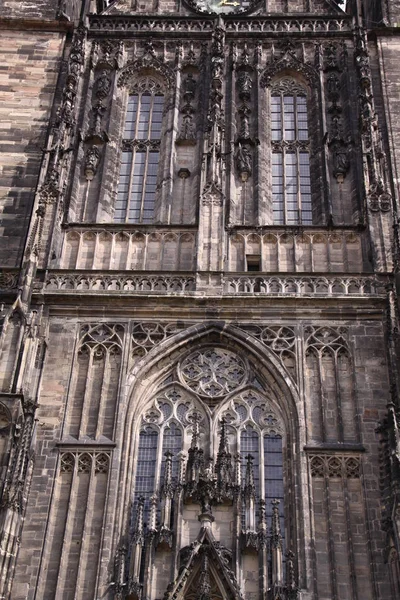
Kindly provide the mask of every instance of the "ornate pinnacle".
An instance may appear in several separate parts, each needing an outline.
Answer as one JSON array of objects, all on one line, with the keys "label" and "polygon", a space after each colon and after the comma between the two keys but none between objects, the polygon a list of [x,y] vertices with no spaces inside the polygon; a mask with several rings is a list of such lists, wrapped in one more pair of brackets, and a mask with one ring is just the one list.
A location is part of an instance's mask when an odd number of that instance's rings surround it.
[{"label": "ornate pinnacle", "polygon": [[238,453],[235,458],[236,467],[235,472],[235,482],[237,486],[241,486],[241,455]]},{"label": "ornate pinnacle", "polygon": [[202,569],[200,575],[200,583],[197,596],[198,600],[211,600],[211,585],[210,581],[209,572],[208,557],[206,553],[203,554]]},{"label": "ornate pinnacle", "polygon": [[259,548],[266,548],[268,539],[267,530],[266,508],[265,506],[266,504],[264,499],[260,499],[259,504],[259,510],[258,533],[258,544]]},{"label": "ornate pinnacle", "polygon": [[266,517],[266,504],[264,499],[260,499],[259,504],[259,521],[258,526],[259,530],[265,530],[267,526]]},{"label": "ornate pinnacle", "polygon": [[156,530],[157,512],[158,496],[155,494],[150,497],[150,502],[149,523],[149,532],[153,531],[154,532]]},{"label": "ornate pinnacle", "polygon": [[199,436],[199,425],[200,417],[199,413],[195,412],[194,412],[192,416],[192,420],[193,426],[192,432],[191,449],[196,449],[198,448]]},{"label": "ornate pinnacle", "polygon": [[286,554],[286,585],[288,590],[297,590],[297,586],[296,584],[295,577],[294,560],[295,556],[293,552],[289,550]]},{"label": "ornate pinnacle", "polygon": [[219,443],[218,456],[222,455],[224,453],[229,455],[228,440],[226,426],[226,422],[225,418],[222,418],[221,421],[220,439]]},{"label": "ornate pinnacle", "polygon": [[132,540],[133,544],[138,545],[144,545],[144,504],[145,500],[144,497],[139,497],[138,502],[135,523],[133,531]]},{"label": "ornate pinnacle", "polygon": [[165,466],[164,478],[162,494],[165,498],[167,496],[171,498],[173,494],[172,475],[172,454],[169,450],[163,455],[166,457]]},{"label": "ornate pinnacle", "polygon": [[273,507],[272,511],[271,534],[271,548],[277,548],[282,549],[282,539],[280,523],[279,508],[280,500],[275,499],[271,501]]},{"label": "ornate pinnacle", "polygon": [[245,489],[244,490],[246,497],[250,497],[255,498],[255,485],[254,481],[253,462],[254,458],[250,453],[245,457],[247,462],[246,466]]}]

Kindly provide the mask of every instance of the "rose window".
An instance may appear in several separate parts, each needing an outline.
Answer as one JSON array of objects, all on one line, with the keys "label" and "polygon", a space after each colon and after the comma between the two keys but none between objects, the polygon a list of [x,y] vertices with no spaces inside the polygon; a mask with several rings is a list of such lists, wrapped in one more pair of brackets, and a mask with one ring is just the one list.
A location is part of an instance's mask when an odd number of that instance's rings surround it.
[{"label": "rose window", "polygon": [[236,389],[240,386],[244,384],[247,374],[245,363],[236,355],[226,350],[213,348],[194,352],[187,357],[182,363],[180,367],[180,374],[182,382],[193,391],[201,395],[211,398],[220,397]]}]

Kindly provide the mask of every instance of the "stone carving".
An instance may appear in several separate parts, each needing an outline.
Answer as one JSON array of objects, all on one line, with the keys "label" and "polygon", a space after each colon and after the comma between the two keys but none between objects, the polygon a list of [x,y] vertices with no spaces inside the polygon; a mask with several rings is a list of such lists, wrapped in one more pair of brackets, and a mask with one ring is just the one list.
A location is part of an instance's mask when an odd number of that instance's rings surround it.
[{"label": "stone carving", "polygon": [[261,87],[269,87],[274,76],[289,70],[301,73],[305,78],[311,87],[317,86],[318,72],[313,66],[297,56],[297,49],[292,44],[285,43],[280,53],[280,56],[275,56],[263,71],[260,78],[260,83]]},{"label": "stone carving", "polygon": [[165,62],[162,57],[162,52],[158,57],[158,48],[156,50],[152,40],[146,40],[137,51],[137,58],[132,62],[128,62],[121,72],[118,78],[118,87],[125,87],[132,88],[139,76],[145,75],[150,71],[157,74],[166,84],[166,89],[173,89],[175,80],[174,72]]},{"label": "stone carving", "polygon": [[60,453],[60,473],[65,474],[72,473],[76,470],[77,473],[84,473],[91,474],[93,465],[95,475],[104,473],[108,473],[111,453],[103,451],[99,452],[93,451],[83,451],[73,450]]},{"label": "stone carving", "polygon": [[282,326],[266,326],[248,325],[240,325],[240,327],[258,339],[269,348],[277,355],[286,367],[291,375],[296,381],[296,338],[294,330],[292,327]]},{"label": "stone carving", "polygon": [[338,183],[343,183],[345,177],[350,167],[350,148],[351,140],[348,136],[345,138],[342,132],[342,108],[340,102],[341,86],[340,77],[344,60],[339,60],[339,48],[334,43],[329,43],[325,48],[324,57],[325,61],[324,65],[324,69],[328,74],[326,80],[327,94],[327,98],[331,105],[328,109],[331,119],[329,131],[326,137],[326,141],[331,152],[333,163],[333,173]]},{"label": "stone carving", "polygon": [[335,328],[325,326],[317,328],[310,326],[305,328],[304,333],[306,341],[305,343],[306,347],[306,354],[313,350],[324,353],[329,349],[336,354],[349,353],[349,349],[347,340],[348,332],[345,327]]},{"label": "stone carving", "polygon": [[355,60],[359,76],[360,90],[359,96],[360,116],[363,153],[366,157],[367,172],[365,174],[367,178],[367,206],[372,213],[387,212],[391,209],[392,199],[386,165],[386,157],[382,145],[372,89],[372,77],[369,60],[365,31],[358,27],[356,31],[357,37],[356,43]]},{"label": "stone carving", "polygon": [[111,352],[121,352],[123,341],[124,331],[124,327],[118,324],[112,325],[104,323],[98,324],[88,324],[82,325],[80,332],[80,338],[79,347],[81,351],[84,348],[90,349],[94,354],[98,353],[102,349]]},{"label": "stone carving", "polygon": [[[351,32],[351,18],[345,16],[338,18],[325,17],[322,15],[317,18],[309,17],[300,18],[297,14],[292,17],[288,15],[284,18],[277,16],[270,15],[249,20],[230,19],[226,23],[226,32],[257,33],[316,33]],[[127,31],[136,32],[144,31],[148,32],[148,21],[139,17],[127,19],[122,15],[106,16],[89,15],[91,29],[105,33]],[[202,32],[210,32],[213,26],[211,19],[189,19],[182,21],[162,16],[152,18],[152,32],[156,33],[171,32],[197,33]]]},{"label": "stone carving", "polygon": [[86,153],[84,169],[85,175],[89,181],[93,179],[96,174],[98,166],[100,159],[100,150],[96,145],[92,145],[87,149]]},{"label": "stone carving", "polygon": [[323,454],[318,455],[310,455],[310,462],[311,476],[314,478],[340,478],[359,479],[361,476],[361,462],[359,456],[352,456],[336,454],[335,455]]},{"label": "stone carving", "polygon": [[346,277],[290,276],[286,277],[270,276],[224,276],[225,294],[252,294],[257,293],[269,295],[308,296],[348,296],[383,295],[385,282],[376,276],[356,277]]},{"label": "stone carving", "polygon": [[167,293],[171,292],[182,293],[195,290],[195,278],[191,276],[157,275],[130,276],[128,275],[109,275],[59,274],[53,273],[46,278],[44,287],[45,291],[57,291],[64,292],[76,290],[87,292],[93,291],[122,292],[130,293],[134,292],[157,293]]},{"label": "stone carving", "polygon": [[236,170],[242,182],[246,182],[251,177],[253,168],[252,167],[253,160],[251,147],[254,146],[255,142],[251,135],[250,121],[251,115],[251,106],[253,86],[253,69],[250,65],[247,45],[244,46],[243,52],[236,66],[236,77],[238,101],[238,134],[235,143],[237,147],[235,154],[235,164]]},{"label": "stone carving", "polygon": [[250,150],[247,146],[242,146],[239,142],[239,146],[236,152],[236,167],[239,175],[242,181],[246,181],[251,176],[252,172],[252,159],[251,155]]},{"label": "stone carving", "polygon": [[19,276],[19,272],[11,270],[0,270],[0,289],[3,290],[15,289],[17,287]]},{"label": "stone carving", "polygon": [[214,397],[221,397],[243,385],[247,378],[247,369],[245,363],[236,355],[229,351],[217,348],[208,348],[191,354],[180,364],[179,371],[180,378],[185,385],[190,389],[203,396]]},{"label": "stone carving", "polygon": [[196,81],[192,73],[188,73],[184,79],[182,84],[183,90],[183,104],[181,110],[182,120],[180,133],[177,142],[195,142],[196,136],[193,117],[195,110],[192,103],[195,101],[196,89]]},{"label": "stone carving", "polygon": [[131,353],[132,357],[141,357],[145,355],[153,348],[172,335],[183,329],[184,325],[180,325],[176,323],[144,322],[133,322],[131,326],[131,332],[132,348]]}]

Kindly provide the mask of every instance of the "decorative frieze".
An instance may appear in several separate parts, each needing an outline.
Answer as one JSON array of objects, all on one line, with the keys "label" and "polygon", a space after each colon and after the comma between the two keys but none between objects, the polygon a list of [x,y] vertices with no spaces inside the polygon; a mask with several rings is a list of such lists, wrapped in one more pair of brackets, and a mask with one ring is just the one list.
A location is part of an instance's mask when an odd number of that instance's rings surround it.
[{"label": "decorative frieze", "polygon": [[[326,17],[310,18],[271,17],[249,17],[245,19],[225,18],[227,33],[244,33],[248,34],[273,33],[315,33],[350,32],[352,24],[351,17],[344,16],[339,18]],[[91,15],[89,19],[91,32],[96,33],[114,32],[120,35],[125,32],[146,32],[169,33],[181,35],[187,33],[206,33],[213,30],[214,19],[197,19],[183,18],[179,19],[160,17],[139,17],[126,15],[122,16],[108,16]]]},{"label": "decorative frieze", "polygon": [[80,451],[72,451],[62,452],[60,455],[60,474],[76,473],[92,473],[92,469],[95,475],[100,474],[108,473],[111,454],[109,453],[111,452],[84,450]]},{"label": "decorative frieze", "polygon": [[333,277],[309,276],[305,277],[292,275],[286,277],[272,276],[265,276],[233,275],[224,277],[224,294],[256,294],[287,296],[311,296],[332,297],[339,296],[360,297],[374,295],[384,297],[385,293],[385,279],[380,279],[374,276],[356,277]]},{"label": "decorative frieze", "polygon": [[179,325],[179,323],[144,322],[133,322],[131,326],[131,355],[133,359],[144,356],[151,350],[169,337],[184,329],[184,325]]},{"label": "decorative frieze", "polygon": [[181,294],[187,292],[195,291],[195,277],[192,275],[175,275],[171,274],[147,275],[136,275],[136,276],[120,274],[110,275],[81,273],[77,272],[71,273],[53,273],[47,275],[44,284],[44,291],[49,292],[66,292],[67,290],[81,292],[134,293],[138,292],[163,294],[168,293],[176,293]]},{"label": "decorative frieze", "polygon": [[359,479],[361,476],[361,462],[359,456],[354,456],[335,454],[319,454],[310,456],[310,462],[311,476],[314,478],[338,478]]}]

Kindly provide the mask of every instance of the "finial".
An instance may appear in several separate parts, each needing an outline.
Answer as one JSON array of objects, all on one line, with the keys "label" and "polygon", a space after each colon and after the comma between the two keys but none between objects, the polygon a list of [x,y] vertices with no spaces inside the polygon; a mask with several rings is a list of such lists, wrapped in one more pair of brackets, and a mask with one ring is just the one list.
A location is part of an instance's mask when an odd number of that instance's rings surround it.
[{"label": "finial", "polygon": [[272,509],[271,535],[271,546],[275,548],[282,548],[282,539],[280,523],[279,507],[280,501],[277,499],[273,499],[271,502],[273,508]]}]

